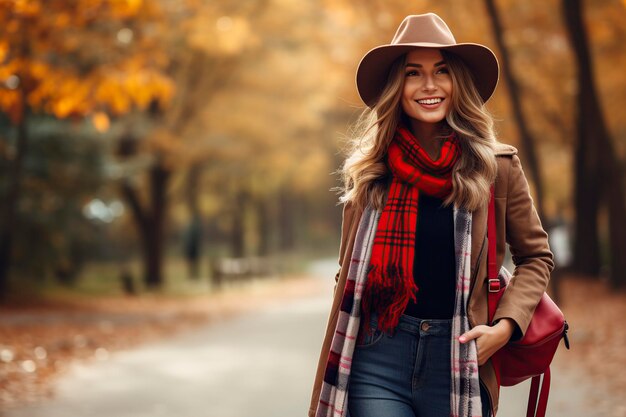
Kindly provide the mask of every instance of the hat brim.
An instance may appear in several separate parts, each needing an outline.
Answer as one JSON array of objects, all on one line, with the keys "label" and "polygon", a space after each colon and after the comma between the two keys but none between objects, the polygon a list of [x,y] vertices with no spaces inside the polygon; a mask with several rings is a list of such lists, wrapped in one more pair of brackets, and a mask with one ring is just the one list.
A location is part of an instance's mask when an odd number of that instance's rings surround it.
[{"label": "hat brim", "polygon": [[472,43],[463,43],[451,45],[445,45],[421,42],[423,43],[392,44],[379,46],[372,49],[365,54],[359,63],[356,75],[356,82],[358,93],[365,104],[370,108],[375,105],[384,86],[387,81],[389,69],[394,60],[403,54],[417,47],[426,47],[446,50],[452,52],[460,57],[468,67],[473,75],[475,85],[483,101],[487,102],[495,90],[499,77],[499,66],[496,56],[490,49],[483,45]]}]

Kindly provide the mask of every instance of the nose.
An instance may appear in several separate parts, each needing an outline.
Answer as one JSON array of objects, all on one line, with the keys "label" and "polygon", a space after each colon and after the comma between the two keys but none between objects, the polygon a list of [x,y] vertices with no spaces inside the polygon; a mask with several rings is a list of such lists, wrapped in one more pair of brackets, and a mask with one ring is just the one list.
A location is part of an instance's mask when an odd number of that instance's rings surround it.
[{"label": "nose", "polygon": [[428,75],[427,74],[424,78],[424,82],[422,88],[423,91],[432,91],[437,89],[437,87],[432,76]]}]

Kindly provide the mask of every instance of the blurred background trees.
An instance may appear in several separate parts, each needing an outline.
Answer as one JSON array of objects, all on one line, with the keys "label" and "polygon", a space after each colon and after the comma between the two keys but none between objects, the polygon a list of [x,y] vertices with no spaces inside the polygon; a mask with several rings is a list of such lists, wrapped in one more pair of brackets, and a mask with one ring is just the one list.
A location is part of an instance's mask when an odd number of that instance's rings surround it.
[{"label": "blurred background trees", "polygon": [[[0,294],[57,283],[77,287],[94,272],[93,265],[109,264],[117,273],[98,277],[118,284],[118,275],[142,278],[133,284],[157,290],[182,274],[204,283],[210,274],[209,260],[224,257],[336,256],[341,217],[336,195],[328,190],[340,184],[332,174],[341,164],[348,127],[361,107],[353,79],[359,58],[372,47],[389,41],[404,15],[434,11],[447,21],[459,41],[485,43],[497,53],[503,67],[501,83],[489,107],[497,118],[500,141],[517,146],[546,228],[557,222],[571,225],[574,270],[593,276],[608,276],[616,288],[626,286],[624,227],[624,174],[626,122],[619,115],[624,105],[625,3],[612,1],[519,2],[515,1],[422,2],[329,0],[321,1],[258,0],[246,2],[107,0],[0,0],[0,229]],[[169,268],[180,263],[185,269]]]},{"label": "blurred background trees", "polygon": [[[31,234],[27,238],[28,245],[22,248],[16,247],[16,236],[23,236],[29,221],[42,222],[41,218],[35,209],[32,217],[21,215],[22,203],[37,192],[27,188],[35,169],[44,177],[55,176],[46,162],[46,153],[38,155],[33,143],[34,130],[46,119],[52,117],[60,121],[70,121],[61,136],[69,136],[67,143],[57,142],[57,146],[69,148],[73,131],[82,120],[91,119],[95,132],[103,132],[109,129],[112,118],[126,114],[134,108],[146,109],[152,100],[169,100],[173,91],[173,84],[161,70],[167,63],[167,58],[159,47],[157,23],[164,23],[158,10],[140,2],[58,1],[3,1],[0,5],[2,65],[0,69],[4,85],[0,99],[0,108],[6,118],[3,124],[12,126],[14,130],[7,130],[3,148],[5,156],[1,238],[0,243],[0,293],[5,293],[14,254],[21,251],[29,259],[32,252],[28,247],[39,233]],[[72,246],[70,237],[62,233],[56,237],[56,244],[46,239],[37,241],[45,247],[64,247],[66,251]],[[61,193],[55,195],[56,187],[48,198],[59,208],[66,205]],[[72,175],[67,178],[70,184],[83,174],[79,166],[74,166]],[[132,28],[153,25],[153,37]],[[38,264],[38,268],[48,269],[39,261],[28,259],[27,264]],[[70,165],[75,162],[66,151],[67,157],[62,163]],[[71,263],[72,255],[61,256],[62,262]],[[36,164],[36,157],[44,163]]]}]

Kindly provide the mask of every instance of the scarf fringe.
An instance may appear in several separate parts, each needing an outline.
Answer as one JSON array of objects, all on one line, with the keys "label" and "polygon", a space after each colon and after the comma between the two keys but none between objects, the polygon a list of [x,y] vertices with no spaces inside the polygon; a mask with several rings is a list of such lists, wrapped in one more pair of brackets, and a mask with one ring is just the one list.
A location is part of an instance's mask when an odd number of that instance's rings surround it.
[{"label": "scarf fringe", "polygon": [[370,316],[374,310],[378,315],[378,328],[388,333],[393,334],[401,316],[404,312],[409,301],[416,302],[416,293],[419,289],[414,280],[412,274],[405,270],[399,265],[393,264],[384,266],[378,265],[370,265],[367,279],[362,298],[362,303],[364,326],[365,333],[371,334]]}]

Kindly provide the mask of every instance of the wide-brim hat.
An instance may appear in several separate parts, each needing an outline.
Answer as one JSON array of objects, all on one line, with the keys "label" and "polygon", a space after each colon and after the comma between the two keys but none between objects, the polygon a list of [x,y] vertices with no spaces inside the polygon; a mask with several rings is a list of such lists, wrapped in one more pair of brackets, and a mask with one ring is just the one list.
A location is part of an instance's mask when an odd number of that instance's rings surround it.
[{"label": "wide-brim hat", "polygon": [[457,43],[452,33],[445,22],[437,15],[433,13],[417,15],[410,15],[404,18],[397,30],[390,44],[380,45],[368,51],[361,60],[357,68],[356,79],[357,90],[364,103],[369,107],[374,107],[387,81],[390,67],[394,60],[416,47],[424,47],[441,49],[451,52],[460,57],[472,73],[475,85],[484,102],[488,101],[495,89],[499,78],[499,65],[495,54],[486,46],[475,43]]}]

